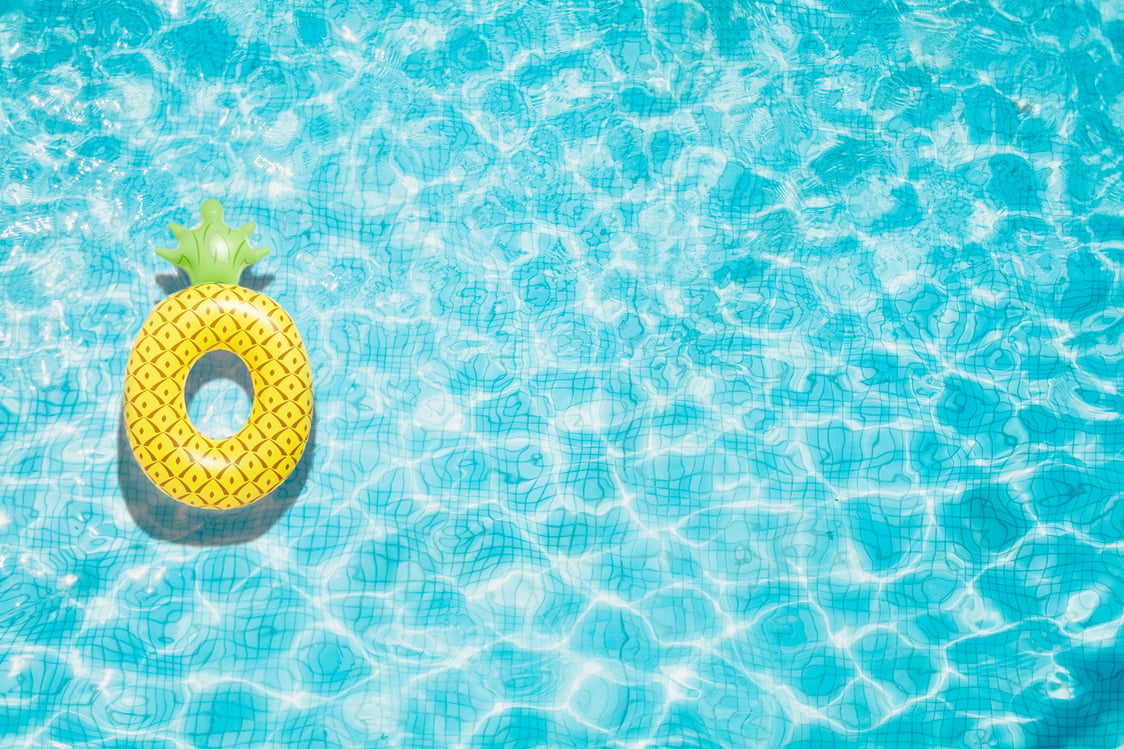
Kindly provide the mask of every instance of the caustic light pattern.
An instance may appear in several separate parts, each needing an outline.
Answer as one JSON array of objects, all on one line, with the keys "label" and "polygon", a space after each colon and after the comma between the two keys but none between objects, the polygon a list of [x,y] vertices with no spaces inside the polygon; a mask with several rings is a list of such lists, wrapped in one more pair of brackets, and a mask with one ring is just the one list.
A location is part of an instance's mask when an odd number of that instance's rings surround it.
[{"label": "caustic light pattern", "polygon": [[[681,0],[199,2],[15,0],[0,10],[0,746],[207,747],[903,747],[1096,748],[1124,745],[1124,397],[1124,181],[1124,9],[1115,1],[708,2]],[[264,499],[223,513],[189,507],[159,494],[131,456],[120,393],[130,349],[148,312],[187,284],[151,252],[166,242],[165,225],[193,217],[202,197],[217,197],[275,250],[241,279],[288,310],[307,348],[317,395],[307,448],[291,476]],[[213,363],[185,393],[190,418],[247,410],[234,370]]]}]

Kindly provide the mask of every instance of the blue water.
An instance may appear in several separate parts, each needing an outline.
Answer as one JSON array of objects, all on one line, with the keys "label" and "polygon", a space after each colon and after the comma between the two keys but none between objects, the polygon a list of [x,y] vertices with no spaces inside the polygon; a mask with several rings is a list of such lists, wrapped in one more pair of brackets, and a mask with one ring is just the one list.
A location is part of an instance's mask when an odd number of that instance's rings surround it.
[{"label": "blue water", "polygon": [[[1112,747],[1124,744],[1124,179],[1124,6],[1119,2],[751,2],[635,0],[306,3],[35,0],[0,5],[0,745],[7,747],[877,747]],[[239,512],[193,511],[157,494],[135,465],[120,427],[127,353],[147,313],[186,281],[151,251],[174,243],[166,223],[194,224],[204,198],[223,200],[230,223],[258,222],[256,241],[274,251],[243,280],[278,300],[296,320],[314,364],[317,415],[312,444],[297,472],[272,496]],[[190,414],[202,429],[229,434],[249,410],[243,369],[219,356],[194,381]]]}]

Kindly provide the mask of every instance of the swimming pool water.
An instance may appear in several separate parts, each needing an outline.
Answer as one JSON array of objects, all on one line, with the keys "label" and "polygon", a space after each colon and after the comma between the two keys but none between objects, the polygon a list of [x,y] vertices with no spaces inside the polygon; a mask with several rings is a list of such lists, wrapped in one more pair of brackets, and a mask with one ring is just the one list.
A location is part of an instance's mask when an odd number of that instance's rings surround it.
[{"label": "swimming pool water", "polygon": [[[7,747],[1028,747],[1124,746],[1124,347],[1124,7],[1118,2],[1036,2],[615,0],[313,3],[29,0],[0,5],[0,198],[0,745]],[[296,319],[314,363],[317,416],[312,445],[297,472],[272,496],[244,510],[210,515],[159,497],[136,467],[121,429],[121,390],[128,349],[151,307],[186,282],[151,252],[171,242],[167,222],[193,224],[205,197],[223,200],[230,223],[257,221],[256,241],[275,250],[243,280],[277,299]],[[228,432],[246,412],[237,363],[221,359],[199,377],[192,418]]]}]

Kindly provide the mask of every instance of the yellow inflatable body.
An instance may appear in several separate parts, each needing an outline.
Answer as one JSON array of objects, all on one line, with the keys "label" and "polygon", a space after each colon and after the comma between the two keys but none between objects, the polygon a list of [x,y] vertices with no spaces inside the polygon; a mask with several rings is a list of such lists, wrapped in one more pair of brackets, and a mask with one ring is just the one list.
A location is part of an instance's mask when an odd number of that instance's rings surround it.
[{"label": "yellow inflatable body", "polygon": [[[246,243],[254,224],[231,230],[222,220],[222,206],[211,199],[203,204],[203,225],[191,230],[172,224],[171,229],[181,242],[177,250],[156,250],[163,257],[186,270],[194,285],[160,302],[144,323],[128,360],[124,393],[125,426],[136,460],[149,478],[166,494],[187,504],[210,509],[233,509],[254,502],[278,487],[294,469],[304,450],[311,428],[313,400],[310,362],[294,322],[278,303],[261,293],[236,285],[240,271],[269,252]],[[224,349],[242,358],[250,373],[255,395],[247,423],[234,435],[218,440],[203,435],[190,423],[183,392],[190,369],[206,353]]]}]

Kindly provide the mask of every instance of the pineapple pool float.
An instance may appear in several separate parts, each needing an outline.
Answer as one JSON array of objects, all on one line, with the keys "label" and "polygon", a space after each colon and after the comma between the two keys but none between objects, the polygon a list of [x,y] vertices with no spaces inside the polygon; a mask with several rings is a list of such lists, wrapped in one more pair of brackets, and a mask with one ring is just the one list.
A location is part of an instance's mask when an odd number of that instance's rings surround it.
[{"label": "pineapple pool float", "polygon": [[[141,468],[157,487],[170,496],[191,506],[214,509],[236,509],[258,500],[279,486],[298,464],[310,433],[313,403],[311,369],[305,348],[291,317],[272,298],[237,284],[242,270],[264,257],[270,250],[248,246],[253,222],[234,230],[224,223],[221,203],[207,199],[201,209],[202,224],[191,230],[173,223],[169,228],[180,243],[177,249],[156,249],[158,255],[186,271],[193,285],[163,300],[146,319],[128,360],[124,392],[124,416],[129,442]],[[190,368],[207,353],[223,349],[241,358],[250,372],[254,395],[248,422],[235,434],[220,440],[203,435],[190,422],[183,392]]]}]

